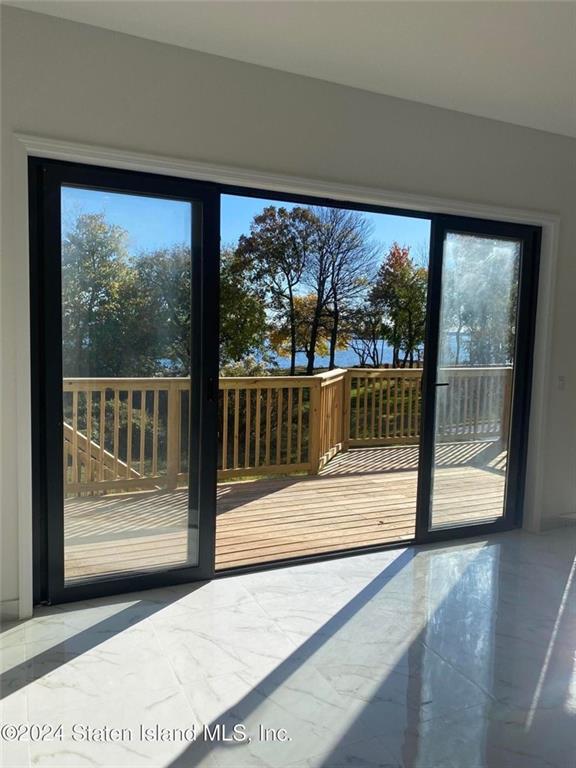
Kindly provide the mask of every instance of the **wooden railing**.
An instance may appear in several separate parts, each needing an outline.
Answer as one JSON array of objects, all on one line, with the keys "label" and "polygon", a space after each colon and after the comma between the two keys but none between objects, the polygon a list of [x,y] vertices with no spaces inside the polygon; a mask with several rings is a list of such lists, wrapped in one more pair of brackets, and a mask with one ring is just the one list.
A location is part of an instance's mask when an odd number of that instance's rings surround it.
[{"label": "wooden railing", "polygon": [[447,368],[439,370],[438,381],[448,385],[437,389],[436,408],[436,430],[437,440],[452,441],[483,437],[507,437],[510,423],[511,401],[512,369],[508,367],[488,367],[486,368]]},{"label": "wooden railing", "polygon": [[[422,370],[414,369],[349,369],[350,383],[350,446],[414,443],[420,436]],[[507,435],[510,415],[511,391],[511,367],[486,367],[482,368],[446,368],[438,370],[438,381],[448,385],[437,389],[436,416],[436,439],[462,440],[493,436]]]},{"label": "wooden railing", "polygon": [[343,392],[346,370],[337,370],[312,376],[276,377],[229,377],[220,379],[219,428],[219,478],[304,471],[316,473],[341,446],[343,441],[342,406]]},{"label": "wooden railing", "polygon": [[[229,377],[219,379],[219,479],[300,472],[316,473],[338,452],[356,446],[418,443],[421,413],[421,369],[338,369],[313,376],[275,377]],[[187,482],[188,468],[187,446],[190,379],[182,378],[81,379],[64,379],[64,478],[66,495],[153,488],[174,488]],[[439,371],[439,379],[450,385],[438,390],[436,428],[438,440],[451,441],[506,435],[508,430],[511,368],[453,368]]]},{"label": "wooden railing", "polygon": [[63,379],[64,450],[64,473],[66,493],[71,494],[102,490],[124,490],[157,487],[160,480],[165,487],[176,487],[179,481],[187,478],[187,433],[185,420],[187,416],[189,380],[177,378],[132,378],[128,379]]},{"label": "wooden railing", "polygon": [[349,446],[413,443],[418,439],[419,433],[421,402],[421,369],[350,369],[350,435]]}]

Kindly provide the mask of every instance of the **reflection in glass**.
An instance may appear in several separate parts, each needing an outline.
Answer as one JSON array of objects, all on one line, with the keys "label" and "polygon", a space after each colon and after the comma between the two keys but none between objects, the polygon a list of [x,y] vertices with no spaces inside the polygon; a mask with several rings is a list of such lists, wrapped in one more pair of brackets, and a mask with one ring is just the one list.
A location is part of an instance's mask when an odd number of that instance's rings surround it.
[{"label": "reflection in glass", "polygon": [[520,252],[520,242],[458,233],[448,233],[444,244],[436,399],[434,469],[432,503],[432,527],[474,524],[497,519],[503,515],[512,391]]},{"label": "reflection in glass", "polygon": [[190,368],[190,329],[192,208],[191,203],[69,187],[62,187],[62,359],[63,363],[65,583],[196,564],[198,559],[197,512],[188,510],[188,456]]}]

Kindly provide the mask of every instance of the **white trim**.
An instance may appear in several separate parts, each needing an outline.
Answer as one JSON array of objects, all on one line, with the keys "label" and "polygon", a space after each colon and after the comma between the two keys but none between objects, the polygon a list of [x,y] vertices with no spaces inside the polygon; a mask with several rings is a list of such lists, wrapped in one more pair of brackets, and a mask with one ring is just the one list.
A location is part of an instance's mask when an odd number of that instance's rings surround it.
[{"label": "white trim", "polygon": [[446,213],[535,224],[558,223],[560,217],[551,213],[521,209],[512,209],[368,187],[334,183],[308,178],[268,173],[239,168],[100,147],[37,137],[25,134],[15,134],[16,138],[24,147],[28,155],[87,163],[97,165],[148,172],[219,183],[272,190],[286,193],[303,194],[347,201],[409,209],[415,211],[429,213]]},{"label": "white trim", "polygon": [[32,453],[31,382],[29,272],[28,185],[27,150],[16,135],[14,139],[12,193],[15,202],[13,245],[18,264],[22,266],[15,281],[22,299],[18,306],[18,326],[26,343],[18,344],[16,356],[16,401],[15,405],[19,435],[16,441],[18,528],[18,607],[20,619],[31,617],[33,610],[33,535],[32,512]]},{"label": "white trim", "polygon": [[553,313],[557,271],[559,220],[552,223],[542,224],[542,236],[538,290],[538,302],[536,319],[530,424],[523,518],[523,529],[533,532],[541,532],[546,503],[544,489],[542,446],[545,446],[549,404],[553,394],[553,384],[554,378],[551,363],[554,311]]},{"label": "white trim", "polygon": [[[16,133],[14,137],[14,164],[13,194],[18,202],[14,241],[16,255],[23,267],[19,286],[28,286],[28,201],[26,165],[28,156],[65,160],[262,189],[399,208],[428,213],[444,213],[537,225],[543,228],[536,336],[534,374],[527,470],[527,489],[524,520],[526,530],[539,531],[544,507],[542,465],[538,447],[544,445],[548,399],[552,377],[550,365],[554,290],[555,286],[560,216],[554,213],[536,210],[508,208],[465,201],[330,182],[314,179],[277,174],[103,147]],[[19,569],[20,618],[32,615],[32,553],[31,450],[30,381],[29,346],[22,345],[17,362],[18,403],[17,408],[22,439],[18,441]],[[20,309],[20,320],[28,329],[30,308],[27,289]]]},{"label": "white trim", "polygon": [[0,622],[19,620],[17,619],[27,618],[22,616],[19,607],[19,603],[18,599],[13,599],[11,600],[0,601]]}]

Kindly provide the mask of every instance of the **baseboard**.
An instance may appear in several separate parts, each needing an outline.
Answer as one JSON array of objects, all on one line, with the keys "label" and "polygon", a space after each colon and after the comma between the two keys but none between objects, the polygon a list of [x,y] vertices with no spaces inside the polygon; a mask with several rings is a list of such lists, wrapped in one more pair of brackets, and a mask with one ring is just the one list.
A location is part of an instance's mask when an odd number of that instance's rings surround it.
[{"label": "baseboard", "polygon": [[572,514],[560,515],[542,519],[540,528],[542,532],[549,530],[565,527],[569,527],[576,526],[576,513]]},{"label": "baseboard", "polygon": [[20,619],[19,612],[19,599],[8,600],[0,601],[0,621],[11,621]]}]

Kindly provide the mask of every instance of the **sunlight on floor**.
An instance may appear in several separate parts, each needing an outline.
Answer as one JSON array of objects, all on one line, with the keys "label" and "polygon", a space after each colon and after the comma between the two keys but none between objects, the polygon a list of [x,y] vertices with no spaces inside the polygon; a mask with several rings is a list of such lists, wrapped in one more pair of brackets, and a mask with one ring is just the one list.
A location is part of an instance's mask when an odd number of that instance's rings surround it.
[{"label": "sunlight on floor", "polygon": [[[265,766],[316,768],[359,764],[430,768],[465,765],[567,768],[576,748],[575,668],[574,660],[576,528],[534,536],[515,532],[480,541],[383,552],[145,592],[135,595],[39,609],[34,619],[4,629],[2,636],[2,722],[31,721],[64,726],[63,742],[2,743],[2,765],[82,766],[88,764],[167,768],[255,768]],[[72,727],[79,723],[92,727],[125,728],[134,738],[102,743],[71,739]],[[252,741],[209,740],[181,741],[186,729],[218,726],[229,735],[239,723],[254,737]],[[146,740],[138,737],[140,727],[170,730],[171,738]],[[259,739],[260,725],[270,734],[285,729],[290,741]]]}]

